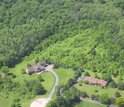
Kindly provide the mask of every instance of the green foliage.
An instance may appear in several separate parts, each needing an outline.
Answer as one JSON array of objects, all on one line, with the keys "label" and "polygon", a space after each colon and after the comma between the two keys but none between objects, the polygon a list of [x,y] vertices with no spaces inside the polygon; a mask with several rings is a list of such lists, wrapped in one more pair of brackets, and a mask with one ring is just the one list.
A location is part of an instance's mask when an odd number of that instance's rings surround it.
[{"label": "green foliage", "polygon": [[29,71],[28,70],[28,75],[32,75],[33,74]]},{"label": "green foliage", "polygon": [[93,93],[91,96],[92,101],[93,100],[95,99],[95,95]]},{"label": "green foliage", "polygon": [[2,72],[4,73],[8,73],[9,71],[9,70],[8,66],[3,66],[1,69]]},{"label": "green foliage", "polygon": [[114,82],[116,81],[112,81],[110,84],[111,89],[112,88],[116,88],[117,86],[118,85]]},{"label": "green foliage", "polygon": [[76,71],[75,74],[77,77],[81,76],[81,72],[80,71]]},{"label": "green foliage", "polygon": [[84,81],[85,84],[89,84],[89,81],[85,80],[87,81]]},{"label": "green foliage", "polygon": [[104,74],[103,75],[102,79],[106,81],[111,82],[112,78],[110,74],[106,73]]},{"label": "green foliage", "polygon": [[40,75],[37,76],[37,77],[40,82],[44,81],[43,77]]},{"label": "green foliage", "polygon": [[85,72],[84,76],[90,76],[89,72]]},{"label": "green foliage", "polygon": [[107,93],[104,93],[100,95],[100,99],[101,103],[105,104],[109,104],[109,97]]},{"label": "green foliage", "polygon": [[117,85],[118,90],[124,90],[124,83],[123,82],[119,82]]},{"label": "green foliage", "polygon": [[21,74],[25,74],[26,73],[24,68],[21,69]]},{"label": "green foliage", "polygon": [[118,97],[120,98],[117,98],[116,103],[118,106],[119,107],[124,107],[124,99],[122,97]]},{"label": "green foliage", "polygon": [[116,99],[112,97],[109,99],[110,104],[116,104]]},{"label": "green foliage", "polygon": [[84,98],[88,96],[86,92],[84,90],[81,94],[81,98],[82,97]]},{"label": "green foliage", "polygon": [[59,65],[55,63],[53,67],[54,69],[58,69],[59,67]]},{"label": "green foliage", "polygon": [[73,69],[75,72],[77,69],[77,67],[74,66]]},{"label": "green foliage", "polygon": [[98,92],[98,91],[95,87],[94,92]]},{"label": "green foliage", "polygon": [[121,97],[120,93],[118,92],[117,92],[115,93],[115,97],[118,97],[116,98]]}]

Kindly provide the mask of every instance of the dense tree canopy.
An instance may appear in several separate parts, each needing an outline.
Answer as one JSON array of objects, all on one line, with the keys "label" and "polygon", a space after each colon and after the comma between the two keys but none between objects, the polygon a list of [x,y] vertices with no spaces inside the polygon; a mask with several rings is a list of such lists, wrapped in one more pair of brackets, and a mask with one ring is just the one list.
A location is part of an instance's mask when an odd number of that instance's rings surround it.
[{"label": "dense tree canopy", "polygon": [[92,71],[96,71],[105,73],[106,72],[118,74],[118,69],[123,73],[122,69],[124,66],[124,51],[123,22],[124,24],[123,15],[124,4],[123,0],[63,0],[60,1],[56,0],[1,0],[0,3],[1,8],[0,11],[0,45],[1,43],[0,50],[0,67],[5,66],[5,65],[10,67],[14,66],[17,62],[21,61],[21,58],[24,57],[34,51],[34,54],[39,53],[39,58],[36,62],[39,60],[44,59],[49,61],[53,63],[58,62],[58,63],[67,67],[71,67],[75,66],[78,68],[82,67],[87,69],[91,69]]}]

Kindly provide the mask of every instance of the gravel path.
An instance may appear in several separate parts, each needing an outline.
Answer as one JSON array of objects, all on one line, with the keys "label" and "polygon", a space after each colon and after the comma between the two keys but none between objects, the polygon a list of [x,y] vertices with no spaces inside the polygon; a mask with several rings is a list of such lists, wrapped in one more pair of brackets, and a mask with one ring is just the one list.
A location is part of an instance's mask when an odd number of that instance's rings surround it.
[{"label": "gravel path", "polygon": [[52,72],[54,75],[56,79],[55,85],[54,86],[51,92],[48,97],[49,98],[44,98],[38,99],[32,102],[30,106],[31,107],[45,107],[46,105],[49,101],[50,99],[51,101],[51,98],[55,90],[55,88],[58,84],[59,80],[58,76],[52,69],[53,65],[50,65],[46,67],[46,70]]}]

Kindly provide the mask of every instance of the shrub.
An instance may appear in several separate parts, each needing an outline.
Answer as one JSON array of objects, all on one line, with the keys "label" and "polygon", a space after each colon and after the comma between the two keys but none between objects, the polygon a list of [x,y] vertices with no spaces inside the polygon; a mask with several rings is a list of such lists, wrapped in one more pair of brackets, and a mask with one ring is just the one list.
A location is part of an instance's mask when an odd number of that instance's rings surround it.
[{"label": "shrub", "polygon": [[87,98],[87,94],[84,90],[81,94],[81,97],[85,98],[86,96]]},{"label": "shrub", "polygon": [[85,72],[83,68],[80,68],[80,70],[81,72]]},{"label": "shrub", "polygon": [[95,87],[94,92],[98,92],[98,91]]},{"label": "shrub", "polygon": [[44,81],[43,77],[40,75],[37,76],[37,77],[40,82]]},{"label": "shrub", "polygon": [[27,67],[33,66],[31,64],[27,63]]},{"label": "shrub", "polygon": [[121,97],[120,93],[118,92],[117,92],[115,93],[115,97],[118,97],[116,98]]},{"label": "shrub", "polygon": [[123,82],[119,82],[117,85],[118,90],[124,90],[124,83]]},{"label": "shrub", "polygon": [[81,76],[81,72],[80,71],[76,71],[75,74],[77,77]]},{"label": "shrub", "polygon": [[12,77],[15,78],[16,77],[15,74],[12,74]]},{"label": "shrub", "polygon": [[28,73],[29,75],[33,75],[32,74],[29,70]]},{"label": "shrub", "polygon": [[111,89],[112,88],[116,88],[117,86],[118,85],[114,82],[116,81],[112,81],[110,84]]},{"label": "shrub", "polygon": [[89,72],[85,72],[84,76],[90,76]]},{"label": "shrub", "polygon": [[16,107],[16,106],[15,102],[13,102],[10,107]]},{"label": "shrub", "polygon": [[87,81],[84,81],[85,84],[89,84],[89,81],[85,80]]},{"label": "shrub", "polygon": [[60,68],[59,67],[58,64],[54,64],[53,68],[56,69]]},{"label": "shrub", "polygon": [[92,101],[93,100],[95,99],[95,95],[93,93],[91,96]]},{"label": "shrub", "polygon": [[110,104],[116,104],[116,99],[112,97],[112,98],[109,99]]},{"label": "shrub", "polygon": [[102,79],[106,81],[111,82],[112,78],[110,74],[106,73],[105,73],[102,78]]},{"label": "shrub", "polygon": [[26,73],[24,68],[21,69],[21,74],[25,74]]},{"label": "shrub", "polygon": [[99,95],[96,95],[94,100],[99,101]]},{"label": "shrub", "polygon": [[75,71],[78,69],[74,66],[73,69]]},{"label": "shrub", "polygon": [[105,104],[109,104],[109,97],[107,93],[102,93],[104,94],[100,95],[100,99],[101,103]]},{"label": "shrub", "polygon": [[82,84],[83,83],[79,82],[79,86],[82,86]]}]

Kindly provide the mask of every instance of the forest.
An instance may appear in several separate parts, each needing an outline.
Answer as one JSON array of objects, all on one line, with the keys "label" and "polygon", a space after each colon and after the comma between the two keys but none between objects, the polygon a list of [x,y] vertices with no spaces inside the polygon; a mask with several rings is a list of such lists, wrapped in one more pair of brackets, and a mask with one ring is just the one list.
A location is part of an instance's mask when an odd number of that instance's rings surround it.
[{"label": "forest", "polygon": [[[124,48],[123,41],[124,41],[123,36],[123,29],[124,25],[123,14],[124,1],[122,0],[67,0],[25,0],[0,0],[0,42],[0,67],[5,66],[12,67],[21,61],[23,57],[29,55],[33,52],[37,53],[41,52],[45,54],[45,51],[49,57],[45,57],[46,60],[50,60],[52,62],[59,62],[56,60],[56,56],[58,49],[61,51],[65,49],[64,54],[59,56],[59,61],[61,64],[65,64],[70,67],[73,65],[83,64],[84,66],[88,67],[94,62],[95,66],[99,62],[99,68],[97,69],[106,71],[106,65],[112,69],[123,68],[124,64],[123,55]],[[67,47],[71,45],[70,49],[72,50],[70,55],[70,50],[63,47],[57,49],[54,45],[62,42],[62,41],[66,42]],[[50,46],[56,49],[52,50],[55,52],[50,54],[48,49],[44,50]],[[78,53],[75,52],[77,47],[80,48]],[[87,48],[87,52],[81,51],[85,49],[83,48]],[[63,60],[71,61],[68,63],[67,61],[63,63]],[[54,58],[51,57],[53,54]],[[64,41],[64,40],[68,40],[69,41]],[[70,40],[71,38],[73,41]]]},{"label": "forest", "polygon": [[123,70],[124,64],[124,39],[123,35],[124,21],[123,14],[124,16],[124,0],[63,0],[0,0],[0,45],[0,67],[5,66],[12,67],[21,61],[23,57],[27,56],[34,52],[40,59],[48,60],[52,63],[57,63],[62,66],[70,67],[75,66],[77,67],[82,66],[87,69],[91,69],[95,66],[98,72],[106,72],[120,74],[118,73],[123,73],[124,69]]}]

